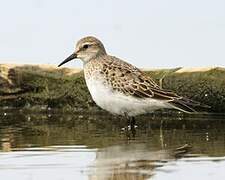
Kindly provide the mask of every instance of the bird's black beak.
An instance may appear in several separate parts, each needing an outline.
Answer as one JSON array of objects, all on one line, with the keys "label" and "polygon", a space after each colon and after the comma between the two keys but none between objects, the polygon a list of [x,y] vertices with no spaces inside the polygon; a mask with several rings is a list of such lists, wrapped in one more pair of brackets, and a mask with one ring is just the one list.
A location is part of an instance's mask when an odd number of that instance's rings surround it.
[{"label": "bird's black beak", "polygon": [[62,62],[57,66],[59,67],[68,62],[78,57],[77,56],[77,55],[78,54],[74,53],[68,57]]}]

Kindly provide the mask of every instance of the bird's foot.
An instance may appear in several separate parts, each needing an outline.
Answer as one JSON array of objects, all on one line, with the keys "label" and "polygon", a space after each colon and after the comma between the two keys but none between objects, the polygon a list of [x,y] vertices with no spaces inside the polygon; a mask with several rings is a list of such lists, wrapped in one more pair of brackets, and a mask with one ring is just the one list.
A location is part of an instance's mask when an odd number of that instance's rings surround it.
[{"label": "bird's foot", "polygon": [[127,126],[122,128],[121,127],[121,131],[131,131],[133,129],[137,129],[138,127],[139,126],[135,125],[133,127],[130,125]]},{"label": "bird's foot", "polygon": [[126,136],[127,134],[128,139],[134,138],[136,134],[136,130],[138,127],[136,124],[135,119],[133,118],[129,118],[127,122],[127,126],[125,126],[125,127],[121,129],[124,133],[125,131]]}]

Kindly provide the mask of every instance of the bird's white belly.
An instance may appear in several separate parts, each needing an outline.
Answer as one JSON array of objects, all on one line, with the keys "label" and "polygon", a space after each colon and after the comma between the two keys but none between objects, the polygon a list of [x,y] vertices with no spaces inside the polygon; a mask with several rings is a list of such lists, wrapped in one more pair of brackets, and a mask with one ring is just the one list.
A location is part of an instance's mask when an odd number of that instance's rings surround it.
[{"label": "bird's white belly", "polygon": [[151,99],[150,98],[142,99],[136,98],[131,96],[127,96],[119,92],[112,90],[112,88],[107,86],[103,84],[103,81],[94,79],[90,79],[86,80],[87,85],[91,95],[96,104],[102,108],[114,114],[123,115],[125,115],[125,113],[129,116],[136,116],[136,115],[148,113],[161,108],[168,108],[168,104],[162,101]]}]

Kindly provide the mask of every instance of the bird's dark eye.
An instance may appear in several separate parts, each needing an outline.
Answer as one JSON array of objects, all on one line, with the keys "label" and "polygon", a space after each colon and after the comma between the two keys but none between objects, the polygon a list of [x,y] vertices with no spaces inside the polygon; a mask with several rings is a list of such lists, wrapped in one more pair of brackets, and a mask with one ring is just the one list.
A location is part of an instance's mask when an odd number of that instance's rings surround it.
[{"label": "bird's dark eye", "polygon": [[83,46],[83,49],[87,49],[90,45],[86,44]]}]

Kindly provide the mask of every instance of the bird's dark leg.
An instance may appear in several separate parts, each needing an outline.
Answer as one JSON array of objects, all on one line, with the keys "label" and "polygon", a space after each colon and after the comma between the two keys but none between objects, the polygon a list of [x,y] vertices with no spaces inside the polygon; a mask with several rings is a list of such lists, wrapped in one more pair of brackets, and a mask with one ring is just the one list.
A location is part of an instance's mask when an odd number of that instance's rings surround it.
[{"label": "bird's dark leg", "polygon": [[130,117],[130,124],[132,135],[134,138],[136,134],[136,132],[135,128],[136,122],[134,117]]},{"label": "bird's dark leg", "polygon": [[125,115],[124,113],[126,120],[127,118],[127,132],[128,136],[130,136],[129,133],[130,135],[129,130],[132,134],[132,137],[135,137],[136,133],[135,126],[136,121],[135,123],[135,118],[133,117],[128,116],[126,112]]},{"label": "bird's dark leg", "polygon": [[127,122],[127,130],[130,124],[130,119],[127,113],[124,113],[124,117],[126,118]]}]

